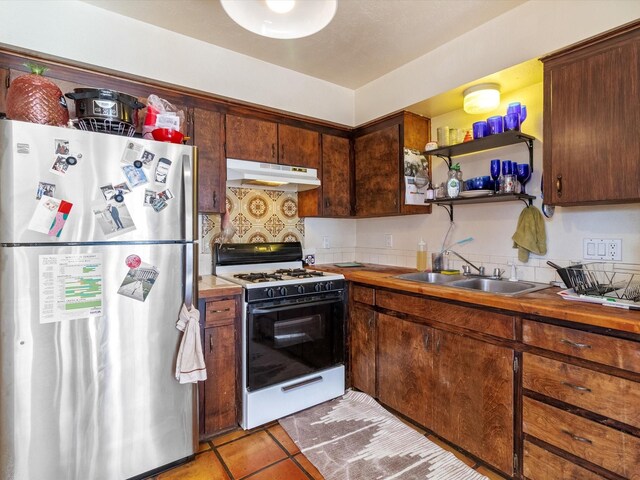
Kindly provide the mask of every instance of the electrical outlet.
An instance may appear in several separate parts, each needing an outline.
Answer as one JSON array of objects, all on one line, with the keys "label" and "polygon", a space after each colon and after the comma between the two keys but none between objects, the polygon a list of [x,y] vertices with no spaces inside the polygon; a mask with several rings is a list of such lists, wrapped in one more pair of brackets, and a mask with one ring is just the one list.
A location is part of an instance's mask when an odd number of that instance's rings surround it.
[{"label": "electrical outlet", "polygon": [[621,239],[609,239],[583,238],[583,259],[590,260],[605,260],[622,261],[622,250]]},{"label": "electrical outlet", "polygon": [[330,248],[329,236],[323,236],[322,239],[322,246],[325,250],[326,249]]},{"label": "electrical outlet", "polygon": [[393,238],[392,234],[385,234],[384,237],[384,243],[385,247],[390,248],[394,247],[393,246]]}]

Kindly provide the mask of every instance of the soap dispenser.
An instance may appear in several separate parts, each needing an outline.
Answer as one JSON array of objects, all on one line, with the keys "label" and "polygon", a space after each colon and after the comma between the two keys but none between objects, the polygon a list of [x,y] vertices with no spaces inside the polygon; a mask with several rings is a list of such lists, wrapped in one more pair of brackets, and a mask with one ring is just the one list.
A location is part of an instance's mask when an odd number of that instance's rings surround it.
[{"label": "soap dispenser", "polygon": [[418,241],[417,256],[417,270],[423,272],[427,270],[427,257],[426,244],[422,238],[421,238],[419,243]]}]

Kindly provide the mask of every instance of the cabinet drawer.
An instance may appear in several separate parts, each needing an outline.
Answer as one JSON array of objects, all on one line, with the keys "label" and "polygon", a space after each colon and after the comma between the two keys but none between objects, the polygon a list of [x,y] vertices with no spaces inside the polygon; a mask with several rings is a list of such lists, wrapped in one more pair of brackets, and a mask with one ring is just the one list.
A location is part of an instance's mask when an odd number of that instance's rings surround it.
[{"label": "cabinet drawer", "polygon": [[524,475],[529,480],[548,480],[569,479],[592,480],[604,480],[604,478],[588,470],[531,443],[525,441],[524,446]]},{"label": "cabinet drawer", "polygon": [[640,439],[540,402],[524,396],[523,403],[523,431],[528,434],[595,464],[620,475],[626,478],[640,478]]},{"label": "cabinet drawer", "polygon": [[465,307],[418,297],[383,291],[378,291],[376,297],[376,305],[392,310],[409,314],[443,323],[470,329],[504,338],[515,339],[514,317],[474,308]]},{"label": "cabinet drawer", "polygon": [[236,316],[236,303],[235,299],[226,299],[228,300],[223,300],[207,302],[206,307],[206,318],[205,325],[207,326],[225,324],[231,323]]},{"label": "cabinet drawer", "polygon": [[353,301],[364,303],[370,305],[375,305],[375,290],[372,288],[355,285],[353,285],[351,290],[351,294]]},{"label": "cabinet drawer", "polygon": [[527,344],[611,366],[640,373],[640,343],[562,327],[532,321],[523,320],[523,341]]},{"label": "cabinet drawer", "polygon": [[523,359],[523,387],[528,389],[622,422],[640,428],[640,383],[633,382],[628,380],[531,354],[525,353]]}]

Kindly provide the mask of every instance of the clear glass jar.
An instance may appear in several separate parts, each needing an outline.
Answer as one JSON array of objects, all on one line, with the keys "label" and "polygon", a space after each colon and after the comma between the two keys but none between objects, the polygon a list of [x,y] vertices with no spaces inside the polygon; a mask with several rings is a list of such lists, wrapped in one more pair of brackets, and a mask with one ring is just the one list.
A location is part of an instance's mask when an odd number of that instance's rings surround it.
[{"label": "clear glass jar", "polygon": [[461,184],[459,178],[460,171],[457,169],[451,168],[448,173],[448,179],[446,184],[447,194],[448,198],[455,198],[459,196],[461,191]]}]

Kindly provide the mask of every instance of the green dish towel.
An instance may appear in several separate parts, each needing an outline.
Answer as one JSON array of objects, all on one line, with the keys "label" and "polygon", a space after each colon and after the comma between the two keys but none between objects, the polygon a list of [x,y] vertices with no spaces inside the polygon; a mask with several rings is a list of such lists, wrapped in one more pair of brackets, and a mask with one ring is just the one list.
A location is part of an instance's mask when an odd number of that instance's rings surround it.
[{"label": "green dish towel", "polygon": [[518,249],[518,259],[522,262],[528,262],[530,252],[539,255],[544,255],[547,253],[546,236],[546,231],[543,217],[539,209],[534,206],[528,206],[522,212],[519,217],[516,230],[512,238],[514,242],[513,247]]}]

